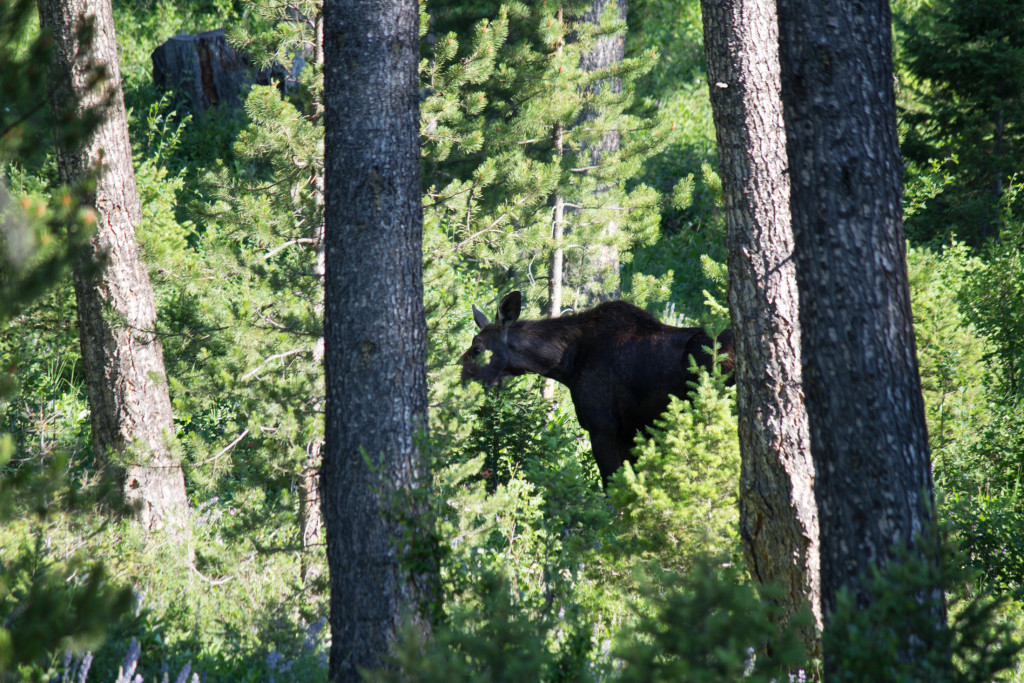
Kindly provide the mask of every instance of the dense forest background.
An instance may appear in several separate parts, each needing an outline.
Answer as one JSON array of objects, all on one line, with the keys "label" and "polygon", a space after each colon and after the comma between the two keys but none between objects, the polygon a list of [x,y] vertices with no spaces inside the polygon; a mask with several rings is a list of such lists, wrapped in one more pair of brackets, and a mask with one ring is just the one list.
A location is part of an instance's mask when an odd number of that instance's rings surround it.
[{"label": "dense forest background", "polygon": [[[774,635],[771,594],[761,595],[746,575],[736,529],[739,461],[733,391],[718,374],[705,375],[689,402],[675,402],[628,467],[604,490],[567,394],[545,398],[543,379],[524,377],[493,393],[459,383],[457,361],[475,332],[471,304],[492,315],[501,294],[522,289],[529,318],[551,310],[550,256],[562,253],[561,311],[585,308],[613,291],[673,324],[727,328],[725,227],[697,1],[632,0],[624,27],[610,10],[562,46],[550,3],[463,2],[421,4],[421,130],[430,430],[433,489],[425,501],[436,517],[435,533],[407,538],[408,562],[429,554],[439,566],[442,593],[432,640],[423,643],[414,627],[403,633],[393,654],[405,680],[726,680],[789,671],[793,680],[817,675],[792,633]],[[129,131],[143,214],[137,237],[154,287],[176,432],[170,446],[183,465],[191,518],[190,541],[146,532],[120,502],[105,454],[94,452],[69,262],[90,220],[58,175],[55,130],[43,89],[45,51],[32,5],[5,2],[1,36],[0,203],[5,253],[0,350],[0,680],[121,680],[201,677],[202,681],[327,680],[327,569],[316,497],[317,462],[323,442],[323,72],[315,54],[317,3],[267,0],[145,0],[114,3]],[[950,647],[962,680],[1024,680],[1024,662],[1008,658],[1024,627],[1024,220],[1016,165],[1024,160],[1024,4],[1008,0],[983,4],[900,0],[893,3],[900,141],[905,165],[905,226],[914,320],[944,545],[933,552],[949,602]],[[285,65],[274,82],[242,92],[243,106],[199,107],[156,85],[150,54],[171,36],[223,28],[257,66]],[[880,624],[927,567],[875,578],[878,613],[843,617],[862,630],[863,661],[880,660],[891,644]],[[619,87],[605,89],[580,59],[602,34],[625,34],[625,58],[614,67]],[[551,196],[565,202],[565,240],[551,239]],[[550,133],[565,114],[593,124]],[[621,133],[614,150],[592,131],[610,127]],[[587,3],[564,3],[565,17],[582,16]],[[562,148],[586,151],[566,161]]]}]

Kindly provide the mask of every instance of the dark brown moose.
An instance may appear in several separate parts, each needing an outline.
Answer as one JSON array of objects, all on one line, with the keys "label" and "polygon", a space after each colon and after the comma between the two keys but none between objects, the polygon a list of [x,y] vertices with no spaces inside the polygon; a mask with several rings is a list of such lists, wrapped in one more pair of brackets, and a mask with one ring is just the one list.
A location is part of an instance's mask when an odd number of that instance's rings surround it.
[{"label": "dark brown moose", "polygon": [[[699,365],[710,369],[712,338],[701,328],[681,328],[665,325],[644,310],[623,301],[608,301],[584,312],[552,319],[518,321],[523,297],[515,290],[501,300],[493,323],[474,305],[472,314],[480,330],[461,359],[463,383],[474,379],[487,387],[501,386],[506,378],[533,372],[568,386],[581,426],[589,432],[595,458],[605,486],[610,476],[627,460],[633,461],[630,451],[637,433],[651,424],[668,407],[670,394],[685,398],[695,377],[689,369],[691,355]],[[733,359],[732,333],[725,330],[718,339],[721,352],[728,355],[722,370],[732,371]]]}]

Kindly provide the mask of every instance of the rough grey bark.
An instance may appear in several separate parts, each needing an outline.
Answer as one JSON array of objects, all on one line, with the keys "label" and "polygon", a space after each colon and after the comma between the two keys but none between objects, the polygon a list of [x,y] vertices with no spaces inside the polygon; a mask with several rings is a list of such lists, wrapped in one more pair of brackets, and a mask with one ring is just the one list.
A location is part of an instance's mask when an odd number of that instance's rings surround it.
[{"label": "rough grey bark", "polygon": [[[90,201],[97,211],[96,233],[73,267],[82,354],[90,407],[93,445],[97,457],[102,463],[110,450],[122,454],[129,463],[124,472],[124,492],[129,501],[139,505],[139,518],[146,530],[165,527],[187,538],[187,501],[181,467],[169,447],[175,433],[160,340],[156,337],[154,296],[148,273],[139,256],[135,233],[141,214],[127,129],[111,6],[108,0],[38,0],[41,25],[53,32],[55,57],[51,70],[51,105],[58,119],[97,106],[105,106],[105,119],[92,135],[80,141],[77,147],[58,149],[58,164],[62,183],[73,184],[102,166]],[[90,82],[89,59],[107,66],[108,78],[95,90]],[[81,45],[79,31],[89,18],[95,28],[90,46]]]},{"label": "rough grey bark", "polygon": [[[322,472],[322,500],[330,576],[332,637],[330,679],[359,681],[357,668],[378,666],[401,619],[433,599],[436,571],[410,577],[401,567],[397,525],[389,491],[413,493],[425,477],[425,463],[417,441],[427,426],[426,327],[422,296],[422,224],[418,126],[418,14],[416,0],[326,0],[324,7],[326,146],[326,296],[325,301],[326,439]],[[426,616],[420,616],[420,627],[429,629]]]},{"label": "rough grey bark", "polygon": [[[914,535],[929,530],[933,488],[923,405],[915,350],[901,217],[901,168],[896,127],[889,2],[882,0],[853,3],[822,3],[815,0],[779,0],[780,66],[792,196],[791,204],[800,306],[805,397],[809,420],[821,538],[822,600],[827,628],[839,588],[848,587],[863,605],[868,601],[861,579],[873,565],[884,566],[892,560],[892,545],[902,541],[914,548]],[[839,677],[826,651],[826,679]],[[944,624],[944,615],[936,614],[936,624]]]},{"label": "rough grey bark", "polygon": [[776,583],[784,590],[779,601],[787,621],[806,605],[812,609],[817,627],[803,632],[803,640],[813,655],[819,651],[821,622],[818,521],[813,488],[814,472],[802,386],[799,309],[795,267],[792,259],[794,242],[790,219],[790,195],[778,60],[778,28],[774,4],[753,0],[701,0],[711,103],[716,127],[727,227],[730,308],[736,353],[735,371],[742,464],[740,486],[740,529],[745,555],[754,578],[763,584]]}]

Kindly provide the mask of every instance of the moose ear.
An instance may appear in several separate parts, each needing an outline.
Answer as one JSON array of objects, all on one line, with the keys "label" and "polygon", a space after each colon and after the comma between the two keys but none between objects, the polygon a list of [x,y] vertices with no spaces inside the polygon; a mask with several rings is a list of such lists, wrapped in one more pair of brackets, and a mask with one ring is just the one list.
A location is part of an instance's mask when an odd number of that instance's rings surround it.
[{"label": "moose ear", "polygon": [[513,291],[504,297],[499,305],[496,318],[496,322],[502,327],[506,327],[517,320],[521,311],[522,297],[520,291]]},{"label": "moose ear", "polygon": [[478,309],[474,304],[472,308],[473,312],[473,316],[474,320],[479,328],[482,329],[487,326],[490,322],[484,313]]}]

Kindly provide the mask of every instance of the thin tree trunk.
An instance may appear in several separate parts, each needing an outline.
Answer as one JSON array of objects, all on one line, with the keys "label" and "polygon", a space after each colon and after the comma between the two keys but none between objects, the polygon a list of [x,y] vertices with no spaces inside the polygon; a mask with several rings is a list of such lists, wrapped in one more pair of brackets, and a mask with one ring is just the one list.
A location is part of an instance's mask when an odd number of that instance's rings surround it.
[{"label": "thin tree trunk", "polygon": [[[549,317],[553,318],[561,316],[563,300],[562,293],[563,285],[564,256],[562,243],[564,236],[564,198],[557,190],[552,197],[552,234],[553,246],[549,270]],[[560,124],[556,124],[552,136],[555,152],[557,156],[563,155],[563,136],[564,132]]]},{"label": "thin tree trunk", "polygon": [[[827,630],[840,588],[848,588],[862,606],[871,603],[862,583],[874,566],[882,568],[892,562],[895,543],[916,547],[915,533],[928,532],[934,500],[925,417],[915,350],[901,217],[901,166],[896,127],[889,2],[882,0],[854,3],[822,3],[815,0],[782,0],[778,1],[782,95],[792,193],[792,220],[799,291],[805,397],[809,421],[821,539],[822,602]],[[835,653],[825,652],[825,679],[839,679]],[[914,643],[931,642],[930,634],[913,633],[902,656],[913,656]],[[932,628],[943,628],[945,613],[937,608]],[[933,604],[943,605],[940,593]]]},{"label": "thin tree trunk", "polygon": [[300,570],[301,578],[305,583],[316,578],[321,574],[310,561],[309,551],[320,543],[320,533],[322,526],[319,471],[324,441],[321,439],[315,439],[307,445],[307,459],[300,476],[299,487],[299,521],[301,542],[304,549]]},{"label": "thin tree trunk", "polygon": [[[320,543],[322,522],[320,470],[324,443],[323,438],[316,438],[306,445],[307,457],[299,483],[300,501],[299,520],[301,541],[304,549],[308,551]],[[316,271],[320,288],[324,286],[326,271],[325,219],[324,213],[325,197],[325,180],[323,167],[318,164],[312,169],[313,175],[310,181],[319,218],[313,227],[313,247],[316,253]],[[314,40],[312,60],[315,65],[322,69],[324,62],[323,12],[319,10],[308,20],[312,25]],[[307,552],[303,556],[301,571],[302,579],[307,581],[316,577]],[[324,362],[325,340],[321,337],[316,340],[313,359],[318,363]],[[315,100],[312,104],[312,115],[323,116],[323,103]],[[322,318],[324,314],[324,304],[316,305],[315,313]]]},{"label": "thin tree trunk", "polygon": [[[303,548],[308,551],[320,543],[320,533],[323,523],[322,517],[320,472],[324,442],[323,438],[315,438],[306,445],[307,454],[299,482],[299,519],[300,535]],[[325,226],[322,220],[314,226],[313,245],[317,257],[316,268],[319,284],[323,288],[326,271]],[[318,207],[323,207],[324,199],[324,175],[321,168],[316,168],[311,183],[314,188],[314,199]],[[300,572],[304,582],[317,577],[319,572],[313,573],[313,567],[309,562],[309,553],[305,552],[303,556]],[[324,361],[325,341],[321,336],[316,342],[314,348],[314,361],[320,363]],[[324,305],[316,305],[315,313],[322,317],[324,313]],[[322,50],[317,50],[317,54],[322,55]],[[323,409],[323,404],[319,404],[319,408]]]},{"label": "thin tree trunk", "polygon": [[[422,219],[418,125],[418,12],[415,0],[328,0],[324,5],[326,144],[326,297],[325,302],[326,438],[322,474],[323,507],[331,590],[331,680],[357,681],[359,668],[378,667],[403,617],[416,618],[421,629],[429,632],[429,611],[436,597],[436,569],[429,567],[412,576],[402,565],[400,513],[412,524],[430,524],[415,505],[416,492],[428,475],[420,444],[427,426],[426,327],[422,293]],[[432,535],[419,528],[407,536],[424,543]],[[394,495],[412,494],[398,505]]]},{"label": "thin tree trunk", "polygon": [[[561,316],[563,302],[564,258],[563,243],[565,227],[564,216],[564,198],[557,189],[551,199],[552,205],[552,236],[553,246],[549,266],[549,317],[553,318]],[[564,152],[564,131],[561,123],[556,123],[552,133],[552,141],[556,156],[561,157]],[[554,397],[555,385],[554,380],[546,379],[542,393],[543,398],[549,400]],[[559,25],[563,20],[563,12],[560,7],[557,14]],[[556,55],[561,53],[563,46],[560,41],[555,48]]]},{"label": "thin tree trunk", "polygon": [[742,465],[740,485],[740,529],[745,555],[754,578],[762,584],[776,583],[784,590],[780,602],[785,623],[803,608],[810,607],[817,623],[801,635],[811,654],[819,653],[821,622],[818,521],[813,488],[814,474],[802,388],[799,307],[789,208],[790,194],[780,92],[777,22],[773,4],[752,0],[701,0],[709,85],[716,128],[725,204],[729,261],[729,297],[736,352],[736,380]]},{"label": "thin tree trunk", "polygon": [[[39,0],[40,23],[54,34],[55,60],[52,66],[51,105],[57,117],[75,116],[94,106],[105,106],[105,118],[97,130],[73,149],[59,148],[57,157],[62,183],[78,183],[101,166],[91,200],[99,216],[95,235],[73,266],[82,353],[90,407],[93,445],[98,462],[104,463],[112,450],[129,462],[123,473],[125,498],[139,506],[139,518],[145,529],[167,528],[187,539],[187,501],[182,470],[170,447],[175,433],[161,344],[155,334],[155,308],[153,291],[146,268],[140,260],[135,233],[141,214],[127,129],[111,6],[108,0]],[[85,63],[91,58],[107,66],[108,80],[94,90]],[[95,28],[90,46],[81,45],[79,32],[89,18]]]},{"label": "thin tree trunk", "polygon": [[[609,244],[598,247],[596,252],[585,257],[589,262],[586,268],[594,273],[592,285],[597,300],[618,299],[622,288],[619,279],[619,260],[617,248],[612,244],[619,229],[618,224],[612,219],[603,227],[602,236]],[[591,50],[581,58],[581,67],[587,71],[605,69],[623,61],[625,53],[625,34],[621,31],[613,34],[597,36]],[[583,21],[597,25],[602,14],[611,6],[621,22],[626,23],[628,0],[590,0],[590,6],[582,17]],[[620,146],[620,135],[618,130],[608,130],[599,145],[591,149],[591,165],[598,166],[601,157],[618,151]],[[622,85],[621,79],[613,78],[607,84],[613,92],[621,92]],[[598,187],[595,193],[595,203],[601,203],[601,195],[607,194],[607,189]],[[595,90],[605,85],[600,83]]]}]

